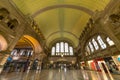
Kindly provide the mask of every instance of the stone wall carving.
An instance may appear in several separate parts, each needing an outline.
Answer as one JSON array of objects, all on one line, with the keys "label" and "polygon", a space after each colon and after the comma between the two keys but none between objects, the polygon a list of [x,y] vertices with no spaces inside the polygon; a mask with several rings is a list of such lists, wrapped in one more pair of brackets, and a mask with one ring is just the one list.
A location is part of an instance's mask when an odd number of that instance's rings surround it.
[{"label": "stone wall carving", "polygon": [[120,5],[116,12],[110,15],[109,18],[112,24],[118,27],[119,25],[120,27]]},{"label": "stone wall carving", "polygon": [[5,8],[1,8],[0,11],[0,21],[3,20],[7,19],[9,15],[8,9],[7,11]]},{"label": "stone wall carving", "polygon": [[17,25],[18,27],[18,21],[15,19],[11,19],[13,20],[9,20],[7,23],[7,24],[10,29],[14,29]]},{"label": "stone wall carving", "polygon": [[7,28],[13,29],[18,26],[18,22],[17,19],[13,19],[10,17],[10,13],[7,9],[3,8],[1,8],[0,11],[0,21],[1,21],[7,25],[9,27]]}]

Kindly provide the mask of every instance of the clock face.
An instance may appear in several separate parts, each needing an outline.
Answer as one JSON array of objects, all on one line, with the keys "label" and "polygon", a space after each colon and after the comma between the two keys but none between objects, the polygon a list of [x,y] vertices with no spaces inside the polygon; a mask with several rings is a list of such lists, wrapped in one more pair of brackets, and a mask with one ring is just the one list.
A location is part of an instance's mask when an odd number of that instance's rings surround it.
[{"label": "clock face", "polygon": [[120,54],[117,59],[118,59],[119,62],[120,60]]},{"label": "clock face", "polygon": [[12,58],[10,57],[8,57],[7,61],[12,61]]}]

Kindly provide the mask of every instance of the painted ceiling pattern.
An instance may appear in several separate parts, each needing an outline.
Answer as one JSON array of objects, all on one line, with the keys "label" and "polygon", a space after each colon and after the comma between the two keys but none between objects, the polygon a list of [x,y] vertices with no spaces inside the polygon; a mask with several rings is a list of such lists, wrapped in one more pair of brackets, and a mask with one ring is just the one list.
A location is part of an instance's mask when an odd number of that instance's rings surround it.
[{"label": "painted ceiling pattern", "polygon": [[79,42],[79,39],[78,39],[81,33],[89,19],[95,11],[100,11],[104,10],[105,7],[109,4],[111,0],[12,0],[12,1],[15,5],[24,15],[32,17],[39,26],[40,29],[45,37],[46,41],[46,44],[49,45],[53,40],[58,39],[63,39],[64,41],[64,37],[65,38],[70,40],[75,44],[76,48]]}]

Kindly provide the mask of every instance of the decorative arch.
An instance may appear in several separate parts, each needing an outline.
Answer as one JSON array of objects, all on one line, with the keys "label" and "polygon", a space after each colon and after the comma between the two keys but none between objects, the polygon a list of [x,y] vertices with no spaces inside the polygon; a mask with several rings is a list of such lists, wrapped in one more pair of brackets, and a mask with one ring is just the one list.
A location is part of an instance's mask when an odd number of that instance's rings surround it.
[{"label": "decorative arch", "polygon": [[60,39],[62,38],[58,38],[54,40],[49,44],[49,48],[53,48],[51,47],[54,46],[57,42],[61,42],[61,41],[69,43],[71,46],[75,47],[75,45],[73,41],[69,39],[64,37],[65,38]]},{"label": "decorative arch", "polygon": [[65,4],[61,4],[59,5],[54,5],[43,8],[32,14],[31,16],[34,18],[38,15],[46,11],[57,8],[70,8],[83,11],[88,14],[92,16],[94,13],[94,12],[84,7],[80,6],[73,5]]},{"label": "decorative arch", "polygon": [[[75,47],[76,46],[75,42],[74,42],[71,40],[65,37],[62,37],[62,39],[60,38],[56,38],[55,40],[51,41],[49,41],[51,37],[57,34],[62,32],[63,33],[68,34],[73,36],[71,37],[79,41],[79,39],[75,34],[68,31],[57,31],[55,32],[54,32],[49,35],[48,36],[46,39],[45,43],[47,46],[48,47],[52,47],[50,45],[54,43],[54,42],[59,41],[61,40],[66,41],[70,43]],[[47,45],[48,43],[49,45]]]},{"label": "decorative arch", "polygon": [[34,38],[28,35],[24,35],[23,37],[27,40],[28,40],[31,45],[33,48],[35,52],[35,53],[39,53],[42,52],[42,48],[39,42]]},{"label": "decorative arch", "polygon": [[[40,56],[42,53],[42,49],[40,44],[38,40],[37,42],[37,39],[30,35],[24,35],[19,39],[14,47],[14,48],[11,53],[13,60],[14,60],[24,59],[22,60],[28,59],[23,57],[28,57],[30,60],[31,57],[36,58],[40,58]],[[16,56],[17,54],[17,58]]]}]

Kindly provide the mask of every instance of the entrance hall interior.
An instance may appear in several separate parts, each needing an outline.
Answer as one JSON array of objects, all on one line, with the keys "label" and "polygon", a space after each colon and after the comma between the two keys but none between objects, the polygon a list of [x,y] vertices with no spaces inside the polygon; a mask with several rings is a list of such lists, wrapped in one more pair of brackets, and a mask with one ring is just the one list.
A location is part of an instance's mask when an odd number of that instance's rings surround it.
[{"label": "entrance hall interior", "polygon": [[120,0],[0,0],[0,80],[120,80]]}]

